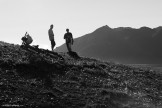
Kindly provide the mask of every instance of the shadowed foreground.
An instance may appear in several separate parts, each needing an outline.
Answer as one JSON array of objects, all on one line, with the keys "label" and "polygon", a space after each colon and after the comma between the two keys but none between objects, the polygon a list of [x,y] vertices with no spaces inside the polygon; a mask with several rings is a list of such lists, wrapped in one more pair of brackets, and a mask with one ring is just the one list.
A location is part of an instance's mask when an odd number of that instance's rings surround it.
[{"label": "shadowed foreground", "polygon": [[108,62],[103,62],[98,60],[87,58],[79,57],[81,58],[73,58],[70,54],[66,53],[56,53],[41,49],[33,48],[35,49],[29,49],[16,45],[0,42],[0,105],[3,107],[41,107],[70,108],[160,108],[162,99],[162,75],[152,70],[132,67],[120,64],[116,64]]}]

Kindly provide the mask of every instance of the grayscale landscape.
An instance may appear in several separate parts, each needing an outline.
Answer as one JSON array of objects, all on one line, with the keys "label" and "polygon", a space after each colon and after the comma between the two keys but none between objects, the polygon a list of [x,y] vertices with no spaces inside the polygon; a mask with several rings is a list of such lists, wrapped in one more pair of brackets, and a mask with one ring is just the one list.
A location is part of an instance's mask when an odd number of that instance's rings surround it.
[{"label": "grayscale landscape", "polygon": [[0,108],[162,108],[162,11],[162,0],[0,0]]}]

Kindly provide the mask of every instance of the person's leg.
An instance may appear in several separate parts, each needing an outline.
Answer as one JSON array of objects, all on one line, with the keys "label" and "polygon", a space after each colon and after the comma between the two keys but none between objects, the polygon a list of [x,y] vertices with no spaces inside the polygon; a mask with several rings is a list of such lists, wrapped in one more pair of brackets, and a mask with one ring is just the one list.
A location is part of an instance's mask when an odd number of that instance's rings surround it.
[{"label": "person's leg", "polygon": [[52,52],[54,49],[55,45],[56,45],[54,40],[51,40],[51,46]]},{"label": "person's leg", "polygon": [[70,53],[72,51],[71,47],[71,43],[69,43],[69,47]]},{"label": "person's leg", "polygon": [[25,37],[22,38],[23,43],[21,44],[26,45],[27,43],[27,38]]},{"label": "person's leg", "polygon": [[67,41],[66,44],[68,50],[69,52],[69,47]]},{"label": "person's leg", "polygon": [[56,44],[54,40],[53,41],[53,51],[54,49],[54,48]]},{"label": "person's leg", "polygon": [[68,51],[71,52],[71,43],[66,43]]},{"label": "person's leg", "polygon": [[52,43],[52,39],[51,42],[51,50],[53,50]]}]

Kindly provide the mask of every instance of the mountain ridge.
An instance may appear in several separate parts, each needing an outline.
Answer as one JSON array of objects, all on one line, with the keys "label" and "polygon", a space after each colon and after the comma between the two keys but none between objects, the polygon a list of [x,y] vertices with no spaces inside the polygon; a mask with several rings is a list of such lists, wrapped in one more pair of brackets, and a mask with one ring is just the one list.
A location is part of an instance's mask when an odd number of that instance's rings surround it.
[{"label": "mountain ridge", "polygon": [[[81,37],[74,39],[75,42],[73,46],[73,50],[79,53],[83,56],[92,57],[104,60],[110,60],[122,63],[131,64],[136,64],[134,63],[141,64],[162,64],[162,51],[160,50],[162,45],[162,35],[161,37],[162,31],[161,26],[160,26],[156,28],[143,27],[136,29],[129,27],[110,28],[110,27],[106,25],[97,29],[91,33],[85,35]],[[55,51],[60,51],[62,52],[67,51],[66,48],[65,44],[61,45],[63,46],[57,47]]]}]

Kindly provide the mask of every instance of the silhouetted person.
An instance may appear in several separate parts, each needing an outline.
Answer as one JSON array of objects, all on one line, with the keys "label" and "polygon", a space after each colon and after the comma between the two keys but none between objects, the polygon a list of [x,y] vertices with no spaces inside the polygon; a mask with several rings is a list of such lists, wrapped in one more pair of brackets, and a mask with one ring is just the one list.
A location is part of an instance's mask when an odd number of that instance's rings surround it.
[{"label": "silhouetted person", "polygon": [[56,44],[54,40],[54,34],[52,28],[53,30],[53,25],[50,25],[50,29],[48,31],[49,39],[51,42],[51,46],[52,52]]},{"label": "silhouetted person", "polygon": [[65,33],[64,38],[66,41],[66,45],[69,52],[71,52],[72,51],[71,46],[71,44],[72,46],[74,41],[73,38],[72,33],[69,32],[69,29],[66,29],[66,32],[68,33]]},{"label": "silhouetted person", "polygon": [[26,32],[24,37],[22,37],[22,42],[23,40],[22,44],[26,46],[29,46],[33,41],[32,37]]}]

